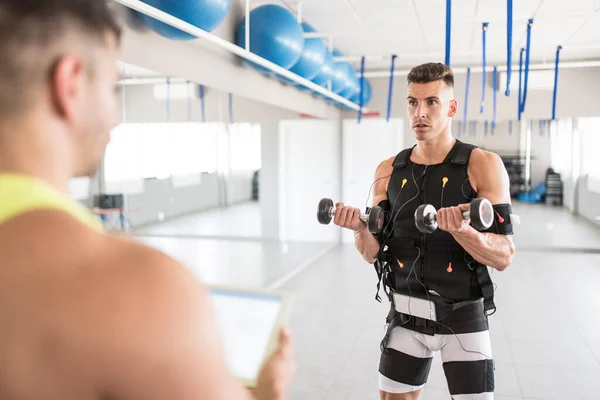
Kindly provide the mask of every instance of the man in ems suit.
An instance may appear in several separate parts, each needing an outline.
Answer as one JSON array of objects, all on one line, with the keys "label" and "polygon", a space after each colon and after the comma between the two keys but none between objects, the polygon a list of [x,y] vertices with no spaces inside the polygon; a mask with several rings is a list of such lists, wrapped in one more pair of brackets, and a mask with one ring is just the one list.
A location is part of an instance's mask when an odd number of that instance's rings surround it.
[{"label": "man in ems suit", "polygon": [[[381,343],[382,352],[379,369],[379,387],[382,400],[417,399],[427,379],[435,351],[440,351],[450,393],[455,400],[493,400],[494,382],[494,366],[487,319],[495,310],[493,288],[487,266],[501,271],[510,266],[515,249],[512,239],[511,206],[508,176],[500,156],[459,141],[452,136],[451,123],[459,108],[454,96],[454,79],[451,69],[442,64],[428,63],[413,68],[408,77],[407,111],[417,144],[382,162],[376,170],[373,205],[380,205],[387,211],[383,233],[371,235],[366,224],[359,220],[360,210],[337,203],[334,223],[355,232],[357,249],[368,263],[374,263],[380,282],[392,304],[387,320],[387,332]],[[474,198],[486,198],[493,204],[494,221],[487,231],[477,231],[462,215]],[[438,230],[424,235],[415,225],[415,211],[420,204],[432,204],[437,211]]]}]

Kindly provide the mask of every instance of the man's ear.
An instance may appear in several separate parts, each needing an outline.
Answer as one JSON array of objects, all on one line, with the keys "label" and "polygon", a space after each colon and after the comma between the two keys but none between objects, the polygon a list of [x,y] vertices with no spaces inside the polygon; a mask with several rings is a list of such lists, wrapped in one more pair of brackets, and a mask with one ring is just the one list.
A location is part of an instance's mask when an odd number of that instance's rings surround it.
[{"label": "man's ear", "polygon": [[64,55],[57,61],[51,77],[51,92],[54,104],[58,114],[67,119],[72,119],[75,111],[77,98],[81,95],[82,85],[84,76],[83,67],[83,59],[72,55]]},{"label": "man's ear", "polygon": [[458,101],[455,99],[451,100],[450,101],[448,117],[454,117],[456,114],[458,110]]}]

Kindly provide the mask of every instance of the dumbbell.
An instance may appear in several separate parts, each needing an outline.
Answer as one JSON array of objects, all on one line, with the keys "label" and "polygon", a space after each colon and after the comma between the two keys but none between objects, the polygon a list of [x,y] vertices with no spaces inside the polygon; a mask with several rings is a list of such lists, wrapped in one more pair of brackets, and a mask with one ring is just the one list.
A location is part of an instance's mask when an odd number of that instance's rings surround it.
[{"label": "dumbbell", "polygon": [[[483,231],[487,229],[492,225],[494,216],[493,209],[491,202],[484,198],[476,198],[470,204],[470,209],[462,213],[464,220],[470,220],[470,224],[478,231]],[[438,226],[437,219],[437,211],[434,206],[427,204],[423,204],[418,207],[414,214],[416,226],[421,233],[432,233],[437,230]]]},{"label": "dumbbell", "polygon": [[[383,208],[375,205],[368,214],[360,213],[359,219],[363,222],[367,223],[369,231],[370,232],[375,235],[379,234],[383,228],[385,216]],[[319,223],[326,225],[330,223],[336,212],[336,209],[332,200],[324,197],[319,203],[318,206],[317,218]]]}]

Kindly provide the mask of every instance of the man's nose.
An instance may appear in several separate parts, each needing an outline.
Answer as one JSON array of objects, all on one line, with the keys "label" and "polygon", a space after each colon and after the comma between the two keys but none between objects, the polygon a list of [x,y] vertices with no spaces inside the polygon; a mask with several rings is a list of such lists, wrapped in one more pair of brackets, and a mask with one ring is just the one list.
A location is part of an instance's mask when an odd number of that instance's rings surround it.
[{"label": "man's nose", "polygon": [[427,110],[426,105],[425,105],[421,103],[416,109],[416,117],[425,118],[427,114]]}]

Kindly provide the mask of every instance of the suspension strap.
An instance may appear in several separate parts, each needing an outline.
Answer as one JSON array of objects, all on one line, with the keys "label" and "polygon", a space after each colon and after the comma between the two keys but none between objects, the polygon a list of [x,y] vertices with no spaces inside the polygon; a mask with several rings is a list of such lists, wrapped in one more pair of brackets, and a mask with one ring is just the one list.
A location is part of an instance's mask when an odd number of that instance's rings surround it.
[{"label": "suspension strap", "polygon": [[362,111],[364,103],[364,83],[365,61],[365,56],[362,56],[361,61],[361,71],[360,84],[361,88],[360,89],[358,117],[358,122],[360,125],[362,118]]},{"label": "suspension strap", "polygon": [[499,88],[498,87],[498,73],[497,66],[494,66],[493,71],[493,109],[492,130],[492,135],[494,135],[494,131],[496,127],[497,109],[497,93]]},{"label": "suspension strap", "polygon": [[518,119],[520,122],[521,118],[522,110],[521,104],[522,106],[522,89],[523,67],[523,54],[525,50],[524,48],[521,48],[520,51],[519,73],[519,78],[518,109]]},{"label": "suspension strap", "polygon": [[232,124],[234,123],[233,110],[233,98],[232,93],[229,93],[228,95],[228,99],[229,115],[230,123]]},{"label": "suspension strap", "polygon": [[167,79],[166,86],[167,97],[166,102],[166,121],[169,122],[170,122],[171,110],[171,105],[170,100],[171,94],[170,79]]},{"label": "suspension strap", "polygon": [[485,21],[482,25],[482,94],[480,108],[480,113],[484,113],[484,106],[486,86],[486,35],[489,23]]},{"label": "suspension strap", "polygon": [[560,51],[562,50],[562,46],[558,45],[556,52],[555,67],[555,75],[554,84],[553,95],[552,116],[552,120],[556,120],[556,109],[557,89],[558,81],[559,65],[559,61]]},{"label": "suspension strap", "polygon": [[191,122],[192,118],[192,105],[191,101],[192,95],[190,92],[191,86],[191,84],[188,80],[187,85],[187,94],[186,98],[187,104],[187,118],[188,122]]},{"label": "suspension strap", "polygon": [[512,51],[513,17],[513,0],[507,0],[507,78],[505,95],[510,97],[510,88],[512,69]]},{"label": "suspension strap", "polygon": [[451,0],[446,0],[446,31],[445,54],[445,62],[446,66],[450,66],[451,43],[451,8],[452,10]]},{"label": "suspension strap", "polygon": [[526,49],[525,72],[524,82],[523,95],[523,100],[521,106],[521,112],[524,112],[525,110],[527,96],[528,84],[529,69],[531,52],[531,28],[533,24],[533,19],[529,19],[527,29],[527,40]]},{"label": "suspension strap", "polygon": [[202,122],[206,122],[205,111],[205,101],[204,103],[205,97],[205,87],[202,85],[199,86],[200,93],[201,113]]},{"label": "suspension strap", "polygon": [[469,92],[471,73],[471,69],[467,67],[466,85],[465,96],[464,115],[463,119],[464,123],[464,126],[466,126],[467,118],[468,102]]},{"label": "suspension strap", "polygon": [[395,65],[395,61],[397,57],[398,56],[394,54],[393,56],[392,54],[392,59],[390,75],[389,88],[388,100],[387,109],[387,122],[389,122],[391,115],[391,110],[393,93],[394,75]]}]

